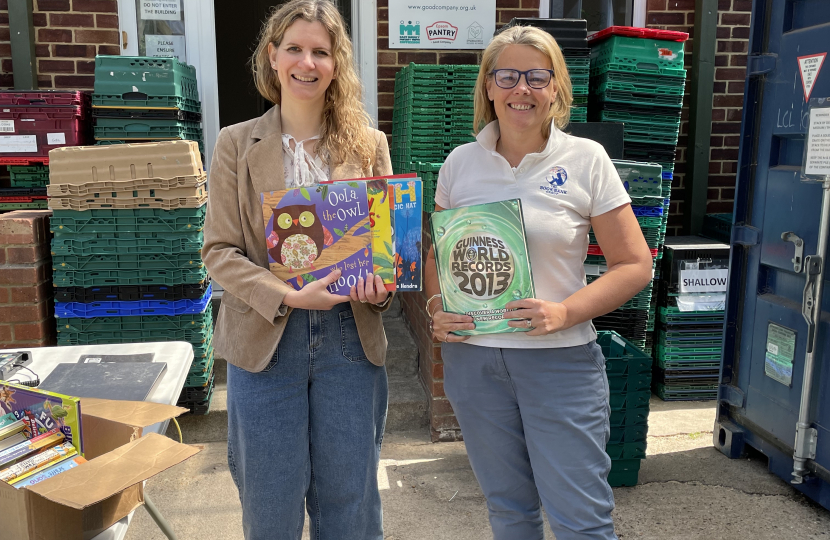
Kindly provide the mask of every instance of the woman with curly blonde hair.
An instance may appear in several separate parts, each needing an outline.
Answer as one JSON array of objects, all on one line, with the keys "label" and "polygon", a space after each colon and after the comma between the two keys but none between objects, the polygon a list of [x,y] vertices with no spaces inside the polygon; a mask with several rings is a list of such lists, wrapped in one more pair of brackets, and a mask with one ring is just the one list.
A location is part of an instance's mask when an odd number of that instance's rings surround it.
[{"label": "woman with curly blonde hair", "polygon": [[326,288],[340,276],[338,271],[297,291],[270,273],[259,194],[288,188],[308,186],[325,181],[392,174],[386,136],[373,128],[361,102],[361,85],[354,67],[351,45],[338,9],[329,0],[293,0],[277,8],[265,23],[252,62],[257,89],[275,106],[259,118],[224,128],[218,136],[209,179],[210,185],[202,255],[209,273],[224,289],[213,342],[216,353],[227,360],[228,463],[242,501],[244,534],[247,540],[300,540],[307,510],[313,539],[382,539],[381,505],[376,477],[387,407],[386,340],[381,318],[391,299],[379,277],[370,274],[352,287],[350,297],[332,295]]}]

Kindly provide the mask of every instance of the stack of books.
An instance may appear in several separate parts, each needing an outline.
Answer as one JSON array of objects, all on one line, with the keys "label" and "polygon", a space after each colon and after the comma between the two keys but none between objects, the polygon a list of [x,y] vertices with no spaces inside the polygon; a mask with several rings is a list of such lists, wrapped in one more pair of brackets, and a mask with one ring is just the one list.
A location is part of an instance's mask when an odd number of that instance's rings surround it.
[{"label": "stack of books", "polygon": [[0,480],[18,488],[32,485],[84,463],[82,441],[80,403],[78,399],[0,381],[0,460]]}]

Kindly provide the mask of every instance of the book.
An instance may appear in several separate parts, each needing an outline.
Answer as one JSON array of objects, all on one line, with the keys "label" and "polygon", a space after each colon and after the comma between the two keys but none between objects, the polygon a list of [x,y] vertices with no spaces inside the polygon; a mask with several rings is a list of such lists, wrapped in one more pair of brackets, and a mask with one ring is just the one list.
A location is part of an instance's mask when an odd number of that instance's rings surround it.
[{"label": "book", "polygon": [[386,179],[374,179],[367,182],[367,191],[370,221],[370,230],[372,235],[373,273],[381,277],[387,291],[395,292],[394,254],[395,250],[394,246],[393,203],[394,188],[390,188]]},{"label": "book", "polygon": [[63,433],[67,441],[73,444],[80,455],[83,455],[83,435],[81,421],[81,404],[79,398],[67,396],[11,383],[4,381],[0,381],[0,414],[14,413],[18,419],[28,419],[33,437],[56,428]]},{"label": "book", "polygon": [[270,270],[277,277],[297,290],[337,269],[341,270],[340,278],[327,288],[330,293],[348,296],[351,287],[373,270],[372,240],[366,182],[351,181],[337,184],[325,184],[261,193],[260,198]]},{"label": "book", "polygon": [[0,441],[1,441],[10,436],[18,433],[24,429],[25,425],[23,421],[17,419],[17,418],[12,412],[0,417]]},{"label": "book", "polygon": [[13,435],[9,436],[0,441],[0,453],[11,447],[26,441],[27,439],[25,432],[20,432]]},{"label": "book", "polygon": [[516,332],[526,332],[527,328],[512,328],[503,316],[509,311],[505,306],[510,301],[535,297],[535,292],[527,246],[521,202],[518,198],[504,201],[443,210],[432,214],[431,221],[432,236],[444,311],[472,316],[477,327],[473,330],[456,331],[457,335],[469,335]]},{"label": "book", "polygon": [[64,434],[57,428],[7,449],[0,454],[0,468],[4,468],[12,465],[19,460],[39,450],[53,446],[65,440]]},{"label": "book", "polygon": [[72,469],[88,461],[84,458],[79,456],[68,456],[63,459],[32,472],[27,478],[19,478],[11,484],[17,489],[31,486],[53,477],[61,473]]},{"label": "book", "polygon": [[[422,181],[416,174],[412,173],[395,175],[372,177],[361,179],[367,181],[386,179],[395,189],[394,209],[392,222],[395,253],[393,259],[395,274],[396,291],[422,291]],[[332,180],[327,183],[355,181],[353,180]]]},{"label": "book", "polygon": [[394,213],[395,241],[395,255],[394,260],[396,275],[396,291],[422,291],[422,183],[419,177],[412,178],[408,175],[399,175],[407,178],[390,178],[389,183],[395,188]]},{"label": "book", "polygon": [[42,469],[55,463],[63,458],[75,456],[78,452],[71,443],[61,443],[44,450],[28,458],[0,471],[0,481],[11,483],[22,480]]}]

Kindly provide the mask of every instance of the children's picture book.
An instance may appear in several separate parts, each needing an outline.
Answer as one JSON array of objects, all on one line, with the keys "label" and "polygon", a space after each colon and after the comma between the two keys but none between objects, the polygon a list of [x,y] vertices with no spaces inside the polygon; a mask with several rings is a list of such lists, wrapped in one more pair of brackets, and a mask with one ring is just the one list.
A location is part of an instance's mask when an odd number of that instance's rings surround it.
[{"label": "children's picture book", "polygon": [[[393,219],[394,235],[394,263],[396,284],[395,291],[422,291],[422,180],[414,173],[396,175],[373,177],[361,179],[367,181],[385,179],[395,190]],[[328,183],[347,181],[355,180],[335,180]]]},{"label": "children's picture book", "polygon": [[430,221],[444,311],[472,316],[476,325],[476,329],[454,332],[459,335],[470,335],[529,331],[526,327],[512,328],[504,317],[508,310],[505,306],[510,301],[535,297],[535,292],[527,246],[521,202],[517,199],[450,209],[433,213]]},{"label": "children's picture book", "polygon": [[[57,427],[49,431],[3,451],[0,455],[0,470],[14,464],[19,460],[43,449],[48,448],[64,441],[66,437]],[[0,479],[2,479],[2,471],[0,471]]]},{"label": "children's picture book", "polygon": [[79,398],[72,397],[2,381],[0,381],[0,414],[14,413],[18,419],[28,419],[31,423],[32,437],[48,432],[53,429],[57,428],[64,434],[66,441],[71,443],[77,450],[79,454],[83,456],[83,438],[81,422],[81,404]]},{"label": "children's picture book", "polygon": [[12,484],[22,480],[48,467],[57,463],[63,459],[77,455],[77,451],[71,443],[66,442],[57,444],[47,448],[28,458],[0,471],[0,480]]},{"label": "children's picture book", "polygon": [[373,271],[372,239],[366,182],[351,181],[346,183],[326,184],[261,193],[260,197],[270,270],[277,277],[297,290],[309,283],[328,275],[333,270],[340,269],[342,273],[338,281],[328,287],[330,293],[348,296],[351,288],[362,277]]},{"label": "children's picture book", "polygon": [[390,176],[389,183],[395,188],[394,213],[395,237],[395,255],[396,291],[422,291],[422,181],[416,177],[398,178],[392,179]]},{"label": "children's picture book", "polygon": [[386,289],[391,292],[395,291],[394,250],[393,199],[390,195],[390,188],[386,179],[374,179],[367,182],[367,190],[370,219],[370,228],[372,236],[373,266],[373,273],[381,277]]}]

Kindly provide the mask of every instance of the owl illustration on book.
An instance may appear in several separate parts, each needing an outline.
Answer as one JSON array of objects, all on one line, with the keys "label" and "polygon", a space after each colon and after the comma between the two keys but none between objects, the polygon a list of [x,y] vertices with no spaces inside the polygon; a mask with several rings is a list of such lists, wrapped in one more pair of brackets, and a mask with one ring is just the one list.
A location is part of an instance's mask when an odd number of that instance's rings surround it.
[{"label": "owl illustration on book", "polygon": [[292,205],[273,209],[273,229],[267,239],[268,253],[274,261],[279,262],[288,267],[290,272],[309,267],[315,271],[313,263],[319,258],[322,251],[333,243],[333,237],[317,216],[315,205]]}]

